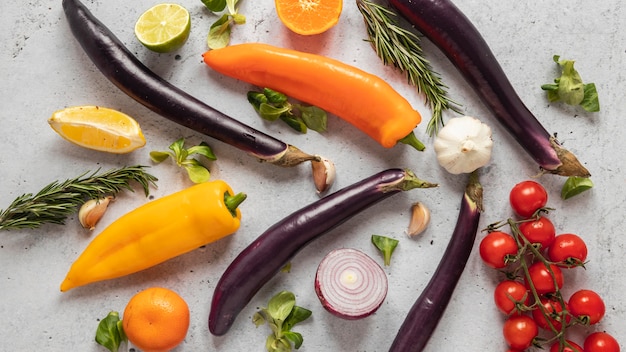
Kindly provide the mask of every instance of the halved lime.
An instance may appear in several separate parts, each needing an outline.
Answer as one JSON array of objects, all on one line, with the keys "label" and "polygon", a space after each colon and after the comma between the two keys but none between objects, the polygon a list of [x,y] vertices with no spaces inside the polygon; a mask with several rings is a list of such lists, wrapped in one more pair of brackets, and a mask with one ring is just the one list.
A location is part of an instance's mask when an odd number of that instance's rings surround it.
[{"label": "halved lime", "polygon": [[167,3],[156,5],[145,12],[140,16],[135,25],[135,34],[139,41],[150,50],[161,53],[165,53],[174,51],[182,47],[189,37],[191,22],[189,13],[182,5]]}]

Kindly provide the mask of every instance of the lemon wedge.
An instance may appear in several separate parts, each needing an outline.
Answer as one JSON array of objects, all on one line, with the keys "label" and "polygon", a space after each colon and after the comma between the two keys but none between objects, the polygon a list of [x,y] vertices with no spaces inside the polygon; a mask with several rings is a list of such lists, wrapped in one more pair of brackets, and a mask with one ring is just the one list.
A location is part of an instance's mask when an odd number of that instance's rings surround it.
[{"label": "lemon wedge", "polygon": [[78,106],[55,111],[48,121],[51,127],[61,136],[70,142],[85,148],[112,153],[120,154],[127,153],[144,146],[146,142],[145,138],[137,121],[125,114],[116,110],[97,106]]},{"label": "lemon wedge", "polygon": [[136,22],[134,31],[137,38],[144,46],[153,51],[161,53],[165,53],[174,51],[182,47],[189,37],[191,24],[191,20],[189,12],[183,7],[177,4],[163,3],[154,6],[142,14]]}]

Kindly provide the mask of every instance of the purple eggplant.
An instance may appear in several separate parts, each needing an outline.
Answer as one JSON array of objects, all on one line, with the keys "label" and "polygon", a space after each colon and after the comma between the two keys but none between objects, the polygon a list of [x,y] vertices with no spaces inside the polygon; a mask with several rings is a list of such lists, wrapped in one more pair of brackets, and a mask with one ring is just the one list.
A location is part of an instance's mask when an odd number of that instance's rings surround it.
[{"label": "purple eggplant", "polygon": [[478,228],[480,216],[482,209],[482,189],[476,171],[470,175],[470,179],[464,192],[456,225],[448,245],[434,274],[425,288],[408,313],[395,338],[389,352],[415,352],[423,350],[439,322],[451,298],[458,281],[462,274],[472,250]]},{"label": "purple eggplant", "polygon": [[305,161],[320,160],[319,156],[313,156],[242,123],[220,112],[168,82],[152,71],[136,58],[112,32],[100,21],[78,0],[63,0],[62,5],[72,33],[98,69],[116,86],[125,93],[154,112],[174,122],[238,148],[264,161],[283,166],[293,166]]},{"label": "purple eggplant", "polygon": [[590,173],[578,160],[574,154],[562,147],[555,137],[548,132],[521,100],[486,42],[475,26],[471,22],[450,0],[389,0],[390,4],[419,31],[439,48],[460,72],[476,93],[497,119],[540,166],[546,172],[563,176],[572,176],[589,177]]},{"label": "purple eggplant", "polygon": [[267,282],[287,264],[291,258],[309,243],[347,220],[361,211],[394,194],[416,188],[434,187],[437,185],[419,179],[411,171],[399,169],[390,169],[371,176],[325,197],[289,215],[269,228],[240,253],[223,273],[214,291],[208,323],[210,332],[215,335],[223,335],[229,330],[237,316],[257,292]]}]

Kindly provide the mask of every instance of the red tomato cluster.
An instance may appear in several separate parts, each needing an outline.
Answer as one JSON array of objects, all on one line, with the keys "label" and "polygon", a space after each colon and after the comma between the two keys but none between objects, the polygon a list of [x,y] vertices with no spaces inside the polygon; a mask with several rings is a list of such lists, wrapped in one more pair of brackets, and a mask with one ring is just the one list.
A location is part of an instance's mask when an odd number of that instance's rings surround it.
[{"label": "red tomato cluster", "polygon": [[[510,192],[510,205],[518,219],[508,219],[509,232],[502,230],[502,222],[490,226],[488,234],[480,241],[479,252],[484,263],[490,267],[506,272],[506,278],[497,285],[494,291],[494,301],[497,309],[507,316],[503,329],[504,338],[512,352],[524,351],[534,345],[549,344],[549,352],[620,352],[620,347],[616,340],[605,332],[595,332],[586,337],[583,347],[572,341],[565,339],[564,331],[572,325],[596,325],[604,316],[606,309],[603,299],[594,291],[586,289],[578,290],[567,299],[560,292],[565,283],[564,273],[571,269],[583,266],[587,258],[587,246],[582,238],[572,233],[557,234],[554,224],[546,217],[548,196],[544,186],[534,181],[524,181],[514,186]],[[537,338],[543,330],[548,336],[547,338]]]}]

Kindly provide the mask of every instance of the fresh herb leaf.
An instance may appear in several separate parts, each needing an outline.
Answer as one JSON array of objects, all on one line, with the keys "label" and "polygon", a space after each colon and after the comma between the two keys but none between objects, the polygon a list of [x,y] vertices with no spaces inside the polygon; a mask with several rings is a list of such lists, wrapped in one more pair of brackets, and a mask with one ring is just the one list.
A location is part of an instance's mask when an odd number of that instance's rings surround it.
[{"label": "fresh herb leaf", "polygon": [[149,186],[155,186],[158,179],[154,176],[145,172],[146,166],[131,166],[112,170],[99,174],[98,170],[91,174],[85,173],[73,179],[69,179],[62,182],[56,181],[46,186],[35,195],[30,193],[19,196],[5,209],[0,211],[0,230],[5,230],[31,228],[37,228],[46,223],[63,224],[68,216],[76,213],[79,207],[88,199],[95,199],[108,195],[115,195],[125,189],[130,191],[134,191],[129,182],[137,181],[143,188],[145,195],[149,196]]},{"label": "fresh herb leaf", "polygon": [[384,262],[385,267],[390,265],[390,261],[392,254],[399,243],[399,241],[385,236],[373,235],[371,237],[371,241],[379,251],[383,254]]},{"label": "fresh herb leaf", "polygon": [[119,313],[115,311],[111,311],[105,318],[100,321],[96,332],[95,341],[112,352],[117,352],[123,343],[127,341],[127,338],[122,327],[122,321],[120,320]]},{"label": "fresh herb leaf", "polygon": [[269,352],[292,352],[292,343],[296,350],[303,344],[303,338],[301,334],[290,330],[294,325],[305,320],[311,316],[312,312],[308,309],[297,306],[295,296],[292,292],[286,291],[281,291],[272,297],[268,303],[268,308],[262,308],[253,315],[252,320],[257,327],[267,323],[273,333],[266,338],[266,350]]},{"label": "fresh herb leaf", "polygon": [[215,49],[222,48],[229,45],[230,41],[231,31],[233,24],[241,25],[246,23],[246,17],[238,12],[237,6],[238,0],[201,0],[206,7],[213,13],[218,13],[226,10],[226,12],[216,21],[211,25],[207,39],[207,44],[210,49]]},{"label": "fresh herb leaf", "polygon": [[173,158],[178,166],[185,169],[191,181],[195,183],[200,183],[208,181],[210,177],[210,171],[204,166],[196,159],[192,158],[193,155],[199,155],[204,157],[209,160],[216,160],[217,158],[208,144],[204,142],[186,149],[184,145],[185,141],[183,137],[173,142],[169,147],[170,151],[151,151],[150,156],[151,160],[156,163],[160,163],[171,157]]},{"label": "fresh herb leaf", "polygon": [[399,26],[396,13],[387,8],[367,0],[357,0],[357,6],[363,17],[366,25],[369,39],[376,53],[385,65],[391,65],[406,75],[410,84],[417,87],[418,92],[423,93],[432,112],[432,116],[426,128],[428,133],[432,136],[437,134],[439,127],[444,125],[443,116],[443,110],[451,110],[461,114],[459,106],[447,96],[447,86],[443,84],[439,74],[434,71],[430,63],[424,56],[419,37],[415,34]]},{"label": "fresh herb leaf", "polygon": [[226,7],[226,0],[201,0],[204,5],[211,11],[214,12],[218,12],[223,11]]},{"label": "fresh herb leaf", "polygon": [[571,176],[566,181],[561,191],[561,198],[565,200],[575,196],[579,194],[592,188],[593,187],[593,183],[590,178],[585,178],[581,177]]},{"label": "fresh herb leaf", "polygon": [[580,75],[574,67],[574,60],[561,60],[559,55],[554,55],[553,60],[561,67],[561,76],[554,79],[554,83],[541,85],[541,88],[547,92],[547,97],[550,102],[561,101],[566,104],[575,106],[579,105],[588,112],[596,112],[600,110],[599,100],[595,84],[591,83],[585,85]]},{"label": "fresh herb leaf", "polygon": [[304,134],[309,128],[320,133],[325,131],[327,127],[327,116],[326,112],[318,107],[290,103],[288,97],[284,94],[265,87],[261,92],[257,91],[248,91],[247,98],[249,102],[263,119],[270,121],[275,121],[280,119],[293,129]]}]

